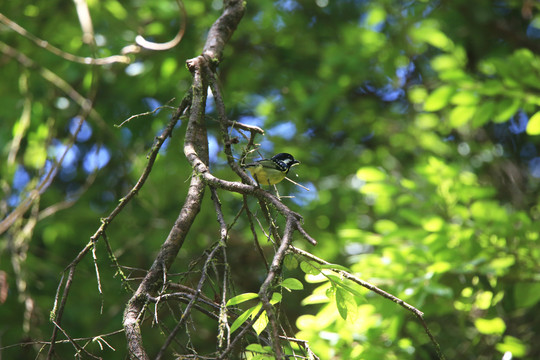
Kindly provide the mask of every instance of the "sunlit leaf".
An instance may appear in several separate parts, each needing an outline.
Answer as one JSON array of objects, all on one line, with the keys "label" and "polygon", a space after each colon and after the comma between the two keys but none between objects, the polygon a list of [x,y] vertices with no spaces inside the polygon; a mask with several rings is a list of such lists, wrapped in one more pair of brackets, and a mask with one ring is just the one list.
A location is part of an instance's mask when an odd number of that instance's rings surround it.
[{"label": "sunlit leaf", "polygon": [[386,12],[383,6],[372,6],[367,13],[365,18],[365,22],[367,26],[375,26],[384,21],[385,21],[386,17]]},{"label": "sunlit leaf", "polygon": [[250,309],[242,313],[233,323],[230,330],[231,332],[232,333],[245,323],[250,316],[251,316],[253,307]]},{"label": "sunlit leaf", "polygon": [[260,316],[255,322],[252,327],[253,327],[258,336],[264,330],[268,324],[269,320],[268,316],[267,316],[266,312],[263,312]]},{"label": "sunlit leaf", "polygon": [[450,112],[449,119],[450,125],[453,127],[459,127],[465,124],[471,120],[476,111],[476,106],[457,106]]},{"label": "sunlit leaf", "polygon": [[435,232],[441,231],[445,223],[445,221],[440,217],[436,216],[432,216],[425,219],[424,220],[422,225],[423,227],[426,231]]},{"label": "sunlit leaf", "polygon": [[505,332],[506,326],[505,322],[500,318],[496,317],[491,319],[485,319],[479,318],[474,321],[475,326],[480,333],[487,335],[499,335]]},{"label": "sunlit leaf", "polygon": [[228,306],[236,305],[250,300],[253,299],[258,298],[258,294],[254,293],[245,293],[236,296],[228,300],[226,304]]},{"label": "sunlit leaf", "polygon": [[285,288],[289,290],[302,290],[303,288],[303,284],[298,280],[294,278],[287,278],[282,281],[280,285]]},{"label": "sunlit leaf", "polygon": [[128,14],[126,10],[118,1],[114,0],[109,0],[104,3],[105,8],[115,17],[118,19],[122,20],[126,18]]},{"label": "sunlit leaf", "polygon": [[479,101],[477,94],[471,91],[460,91],[453,96],[450,101],[452,104],[459,105],[474,105],[478,103]]},{"label": "sunlit leaf", "polygon": [[382,220],[378,220],[374,225],[374,228],[377,233],[381,234],[385,234],[390,233],[398,229],[398,225],[394,222],[390,220],[386,219],[380,219]]},{"label": "sunlit leaf", "polygon": [[502,343],[496,343],[495,348],[501,353],[510,353],[514,357],[519,358],[524,357],[527,353],[527,347],[528,349],[527,343],[515,337],[511,336],[504,336]]},{"label": "sunlit leaf", "polygon": [[340,315],[345,321],[351,312],[355,312],[357,305],[353,297],[349,292],[344,290],[340,288],[336,288],[335,299],[337,308]]},{"label": "sunlit leaf", "polygon": [[278,292],[274,292],[270,300],[270,304],[274,305],[282,300],[282,294]]},{"label": "sunlit leaf", "polygon": [[449,103],[452,96],[455,92],[455,88],[451,86],[441,86],[433,91],[427,98],[424,104],[424,110],[432,112],[437,111],[445,107]]},{"label": "sunlit leaf", "polygon": [[540,112],[536,113],[530,117],[526,130],[527,134],[532,135],[539,135],[540,133]]},{"label": "sunlit leaf", "polygon": [[387,175],[381,170],[379,168],[371,167],[366,167],[359,169],[356,174],[357,177],[365,181],[372,182],[381,181],[385,180]]}]

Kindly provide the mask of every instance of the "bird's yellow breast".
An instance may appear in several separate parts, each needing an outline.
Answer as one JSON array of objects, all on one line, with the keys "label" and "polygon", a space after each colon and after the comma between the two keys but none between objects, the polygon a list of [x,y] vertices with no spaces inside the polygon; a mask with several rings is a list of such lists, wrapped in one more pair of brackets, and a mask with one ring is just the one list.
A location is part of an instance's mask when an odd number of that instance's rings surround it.
[{"label": "bird's yellow breast", "polygon": [[260,164],[258,165],[247,168],[255,179],[260,185],[273,185],[278,183],[282,181],[285,177],[287,173],[275,169],[264,167]]}]

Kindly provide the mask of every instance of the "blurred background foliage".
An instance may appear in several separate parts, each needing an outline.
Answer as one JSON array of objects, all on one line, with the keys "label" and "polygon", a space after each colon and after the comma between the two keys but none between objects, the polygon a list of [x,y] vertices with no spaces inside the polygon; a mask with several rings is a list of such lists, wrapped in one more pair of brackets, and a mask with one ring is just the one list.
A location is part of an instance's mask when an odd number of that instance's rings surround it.
[{"label": "blurred background foliage", "polygon": [[[264,127],[267,136],[258,138],[262,155],[288,151],[303,163],[294,170],[293,179],[312,189],[309,193],[288,183],[279,184],[280,192],[296,196],[283,201],[304,216],[306,228],[320,244],[308,248],[300,239],[298,245],[333,263],[349,266],[355,274],[421,309],[448,359],[538,359],[540,353],[540,258],[539,233],[540,143],[540,3],[530,0],[469,1],[313,0],[248,1],[246,14],[227,48],[219,72],[229,119]],[[161,132],[172,112],[167,108],[133,119],[121,128],[113,126],[136,114],[151,111],[164,104],[177,105],[191,83],[184,61],[200,53],[209,28],[221,12],[221,1],[185,1],[188,22],[181,44],[170,51],[130,53],[131,64],[116,63],[98,67],[71,62],[35,45],[3,22],[0,26],[0,217],[5,220],[37,187],[47,187],[0,239],[0,346],[29,343],[0,350],[6,358],[34,358],[53,328],[48,319],[61,273],[99,227],[99,219],[106,216],[139,178],[155,136]],[[284,294],[292,331],[307,341],[321,359],[431,359],[436,355],[420,324],[402,308],[369,292],[357,299],[347,320],[341,319],[327,281],[292,270],[285,270],[306,283],[306,291]],[[104,57],[120,53],[139,34],[158,43],[172,39],[182,24],[175,1],[87,1],[95,32],[95,47],[84,42],[75,6],[70,2],[55,0],[44,2],[2,2],[0,12],[32,34],[65,51],[82,56]],[[108,229],[108,239],[125,272],[135,280],[147,270],[181,207],[191,170],[182,153],[184,124],[180,124],[161,152],[145,187]],[[73,338],[92,337],[121,329],[122,312],[130,294],[115,274],[103,243],[98,244],[96,252],[104,295],[98,293],[93,260],[89,257],[79,266],[62,325]],[[240,218],[229,235],[228,254],[238,292],[257,291],[265,273],[246,221]],[[173,270],[182,275],[205,248],[218,239],[218,225],[208,197]],[[223,157],[214,104],[207,106],[212,171],[221,178],[237,180]],[[104,338],[116,352],[97,340],[87,346],[109,359],[126,357],[124,334],[118,333]],[[189,340],[196,345],[214,343],[216,323],[207,321]],[[243,204],[239,196],[223,193],[221,199],[229,222]],[[150,353],[157,351],[164,338],[150,332],[145,340]],[[86,117],[80,106],[85,98],[94,99],[94,110]],[[72,346],[66,343],[57,348],[62,359],[73,355]],[[54,182],[45,175],[56,168]]]}]

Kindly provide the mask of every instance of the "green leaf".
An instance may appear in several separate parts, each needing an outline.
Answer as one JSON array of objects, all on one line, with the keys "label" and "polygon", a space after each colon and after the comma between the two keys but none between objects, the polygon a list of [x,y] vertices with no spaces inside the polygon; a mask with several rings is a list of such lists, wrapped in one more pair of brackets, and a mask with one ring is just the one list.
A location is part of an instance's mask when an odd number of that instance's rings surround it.
[{"label": "green leaf", "polygon": [[476,105],[479,101],[477,94],[471,91],[461,91],[457,93],[451,98],[451,103],[457,105]]},{"label": "green leaf", "polygon": [[489,121],[492,117],[494,113],[495,109],[495,102],[487,100],[477,107],[476,106],[476,111],[472,120],[472,125],[475,127],[479,127],[483,125]]},{"label": "green leaf", "polygon": [[532,135],[539,135],[540,133],[540,111],[530,117],[526,130],[527,134]]},{"label": "green leaf", "polygon": [[355,284],[349,280],[333,275],[327,275],[327,276],[333,283],[333,285],[347,291],[353,295],[357,297],[362,298],[364,297],[360,292],[352,287],[351,284]]},{"label": "green leaf", "polygon": [[268,324],[269,320],[268,316],[267,316],[266,312],[263,312],[261,315],[253,325],[253,328],[257,334],[257,335],[261,335],[259,334],[262,333]]},{"label": "green leaf", "polygon": [[498,123],[504,122],[511,118],[519,109],[521,105],[521,101],[517,99],[504,99],[496,105],[495,116],[493,120]]},{"label": "green leaf", "polygon": [[456,57],[452,55],[444,54],[436,57],[431,61],[431,65],[433,69],[439,72],[451,70],[461,68],[462,64],[457,57]]},{"label": "green leaf", "polygon": [[445,222],[441,217],[437,216],[431,216],[423,220],[422,226],[426,231],[431,232],[438,232],[442,230],[445,224]]},{"label": "green leaf", "polygon": [[378,168],[376,167],[363,167],[357,171],[356,175],[358,178],[367,182],[376,182],[385,180],[387,177],[386,173],[385,173]]},{"label": "green leaf", "polygon": [[450,125],[454,128],[460,127],[465,124],[471,120],[476,111],[476,106],[457,106],[450,112],[449,119]]},{"label": "green leaf", "polygon": [[121,20],[126,19],[127,15],[128,15],[126,10],[118,1],[114,0],[111,0],[104,2],[105,8],[114,16],[118,19]]},{"label": "green leaf", "polygon": [[376,221],[374,225],[374,229],[377,233],[382,234],[388,234],[393,232],[399,229],[398,225],[394,222],[390,220],[386,219],[381,219],[377,221]]},{"label": "green leaf", "polygon": [[258,294],[254,293],[245,293],[239,295],[232,298],[227,301],[226,306],[230,306],[239,304],[250,300],[256,298],[258,298]]},{"label": "green leaf", "polygon": [[522,282],[516,284],[514,290],[514,296],[516,307],[521,308],[528,308],[540,302],[540,283],[538,282],[533,283],[533,282],[528,283]]},{"label": "green leaf", "polygon": [[284,265],[288,270],[292,270],[297,268],[299,263],[295,256],[291,255],[287,255],[284,260]]},{"label": "green leaf", "polygon": [[264,349],[262,345],[258,344],[249,344],[246,348],[247,351],[260,352],[264,352]]},{"label": "green leaf", "polygon": [[303,290],[303,284],[298,279],[292,278],[287,278],[282,281],[280,285],[290,291],[293,290]]},{"label": "green leaf", "polygon": [[303,261],[300,263],[300,267],[303,272],[307,274],[314,275],[316,275],[320,273],[319,266],[313,263],[307,261]]},{"label": "green leaf", "polygon": [[501,318],[496,317],[492,319],[484,319],[480,318],[475,320],[474,324],[478,331],[483,334],[488,335],[499,335],[505,332],[506,326],[504,322]]},{"label": "green leaf", "polygon": [[273,304],[279,303],[282,299],[282,294],[277,292],[275,292],[272,294],[272,298],[270,300],[270,304],[275,305]]},{"label": "green leaf", "polygon": [[385,21],[387,15],[385,9],[381,6],[372,6],[366,14],[365,18],[365,22],[367,26],[375,26],[384,21]]},{"label": "green leaf", "polygon": [[443,108],[449,103],[450,99],[455,92],[455,88],[451,86],[445,85],[447,86],[442,86],[434,90],[427,98],[424,104],[424,110],[430,112],[438,111]]},{"label": "green leaf", "polygon": [[335,299],[337,308],[340,315],[345,321],[351,312],[355,312],[357,306],[353,296],[349,292],[339,288],[336,289]]},{"label": "green leaf", "polygon": [[413,86],[408,90],[408,94],[409,100],[413,103],[418,104],[424,102],[427,96],[427,91],[425,87],[419,86]]},{"label": "green leaf", "polygon": [[452,269],[452,264],[448,262],[444,261],[439,261],[432,264],[426,269],[428,273],[429,272],[436,273],[436,274],[440,273],[444,273]]},{"label": "green leaf", "polygon": [[167,57],[163,62],[161,66],[161,77],[164,78],[168,78],[172,76],[177,69],[177,60],[173,57]]},{"label": "green leaf", "polygon": [[507,353],[507,352],[511,353],[513,357],[520,358],[524,357],[527,353],[527,345],[519,339],[512,336],[504,336],[502,343],[499,343],[495,345],[496,350],[502,353]]},{"label": "green leaf", "polygon": [[250,308],[241,314],[233,323],[230,330],[231,332],[232,333],[245,323],[250,316],[252,312],[253,308]]},{"label": "green leaf", "polygon": [[249,359],[254,360],[271,360],[275,358],[271,355],[273,354],[271,347],[267,346],[263,346],[259,344],[251,344],[246,347],[246,351],[250,351],[256,353],[255,356],[254,356]]}]

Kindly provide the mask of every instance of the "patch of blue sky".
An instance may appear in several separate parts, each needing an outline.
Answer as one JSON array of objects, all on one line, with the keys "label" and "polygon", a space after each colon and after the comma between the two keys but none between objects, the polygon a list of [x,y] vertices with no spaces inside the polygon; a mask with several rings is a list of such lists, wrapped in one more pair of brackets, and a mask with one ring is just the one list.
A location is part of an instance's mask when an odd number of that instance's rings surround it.
[{"label": "patch of blue sky", "polygon": [[402,66],[397,68],[396,71],[396,75],[398,79],[399,83],[399,86],[404,86],[409,75],[413,73],[415,70],[415,66],[413,62],[408,62],[410,63],[406,66]]},{"label": "patch of blue sky", "polygon": [[69,127],[69,131],[71,135],[75,135],[76,132],[80,125],[80,129],[76,137],[76,142],[85,142],[91,137],[93,132],[91,127],[86,120],[82,120],[82,124],[80,124],[81,118],[79,117],[73,117],[70,121],[68,127]]},{"label": "patch of blue sky", "polygon": [[530,38],[536,39],[540,39],[540,19],[536,18],[527,26],[526,32],[526,36]]},{"label": "patch of blue sky", "polygon": [[529,120],[527,116],[523,111],[519,111],[516,115],[509,120],[509,124],[508,128],[510,132],[514,134],[518,134],[522,133],[526,131],[527,125]]},{"label": "patch of blue sky", "polygon": [[103,145],[99,145],[95,144],[97,145],[93,145],[89,152],[86,154],[83,160],[83,168],[86,173],[91,173],[102,168],[107,165],[110,160],[111,155],[108,149]]},{"label": "patch of blue sky", "polygon": [[13,208],[17,206],[19,204],[20,200],[20,194],[13,194],[8,197],[7,202],[8,206],[12,207]]},{"label": "patch of blue sky", "polygon": [[529,161],[529,170],[531,174],[531,176],[536,178],[540,178],[540,157],[535,157]]},{"label": "patch of blue sky", "polygon": [[132,131],[128,128],[126,127],[122,127],[120,130],[121,138],[123,145],[129,145],[131,142],[133,135]]},{"label": "patch of blue sky", "polygon": [[205,112],[208,114],[214,112],[215,108],[215,103],[214,96],[210,88],[211,87],[208,87],[207,98],[205,109]]},{"label": "patch of blue sky", "polygon": [[390,82],[381,88],[378,88],[372,85],[368,84],[364,85],[365,89],[379,97],[382,101],[392,102],[404,96],[405,94],[404,90],[400,88],[395,88]]},{"label": "patch of blue sky", "polygon": [[170,143],[171,138],[169,136],[163,143],[158,153],[163,155],[167,153],[168,147]]},{"label": "patch of blue sky", "polygon": [[78,160],[80,159],[81,153],[77,145],[73,145],[69,150],[67,146],[58,140],[54,139],[51,144],[51,147],[48,149],[58,163],[64,155],[61,167],[64,168],[69,168],[76,167]]},{"label": "patch of blue sky", "polygon": [[77,174],[77,169],[74,165],[70,167],[62,167],[58,175],[60,179],[64,182],[68,183],[76,178]]},{"label": "patch of blue sky", "polygon": [[219,161],[218,154],[220,150],[220,147],[216,137],[210,134],[206,137],[208,138],[209,156],[210,163],[223,162],[225,161]]},{"label": "patch of blue sky", "polygon": [[250,116],[240,116],[238,119],[238,121],[244,124],[249,125],[261,127],[264,123],[264,119],[262,117]]},{"label": "patch of blue sky", "polygon": [[22,191],[28,183],[30,180],[30,176],[26,170],[23,166],[19,165],[16,170],[13,177],[13,188],[18,191]]},{"label": "patch of blue sky", "polygon": [[155,111],[154,115],[157,115],[161,110],[162,109],[155,110],[162,106],[162,103],[156,99],[151,97],[144,97],[142,101],[149,110],[150,111]]},{"label": "patch of blue sky", "polygon": [[247,107],[251,108],[255,108],[259,103],[266,100],[266,97],[262,95],[258,94],[251,94],[247,96],[246,97]]},{"label": "patch of blue sky", "polygon": [[140,61],[137,61],[127,66],[125,70],[125,73],[129,76],[135,77],[141,74],[145,71],[146,67],[144,63]]},{"label": "patch of blue sky", "polygon": [[294,123],[290,122],[283,122],[267,130],[268,135],[273,136],[280,137],[286,140],[291,140],[295,137],[296,133],[296,127]]},{"label": "patch of blue sky", "polygon": [[[318,200],[318,192],[313,183],[311,182],[298,182],[302,185],[309,189],[309,191],[298,187],[296,191],[290,195],[295,196],[291,200],[296,204],[303,207],[308,205],[312,202]],[[289,177],[296,181],[292,176]]]},{"label": "patch of blue sky", "polygon": [[[269,158],[274,155],[274,150],[275,146],[273,142],[264,138],[260,143],[259,151],[267,158]],[[282,152],[280,151],[276,151],[276,153],[278,152]]]},{"label": "patch of blue sky", "polygon": [[51,181],[53,177],[51,176],[49,176],[49,174],[53,167],[53,162],[50,160],[46,160],[42,173],[43,174],[40,178],[39,182],[39,186],[40,186],[46,181],[50,182]]},{"label": "patch of blue sky", "polygon": [[297,1],[293,0],[277,0],[275,4],[278,9],[282,11],[291,12],[300,8],[300,4]]},{"label": "patch of blue sky", "polygon": [[282,17],[278,15],[275,20],[274,23],[274,28],[279,31],[280,30],[284,28],[285,28],[286,25]]}]

